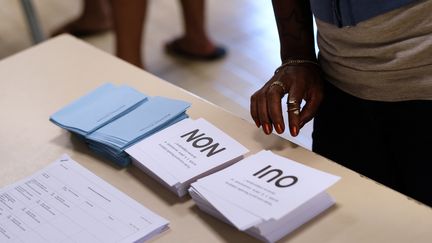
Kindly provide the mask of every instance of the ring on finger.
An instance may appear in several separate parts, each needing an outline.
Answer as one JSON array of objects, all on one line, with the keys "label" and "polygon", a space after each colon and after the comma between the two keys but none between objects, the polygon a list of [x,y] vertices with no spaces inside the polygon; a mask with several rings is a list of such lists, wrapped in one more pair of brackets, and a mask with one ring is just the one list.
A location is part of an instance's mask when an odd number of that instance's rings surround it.
[{"label": "ring on finger", "polygon": [[272,82],[269,88],[272,88],[273,86],[277,86],[281,87],[284,93],[287,93],[287,90],[284,84],[285,83],[280,82],[282,81],[277,80],[273,82]]},{"label": "ring on finger", "polygon": [[291,112],[295,115],[299,115],[300,111],[300,107],[291,107],[286,111]]},{"label": "ring on finger", "polygon": [[297,100],[293,99],[289,99],[287,103],[289,105],[295,105],[297,108],[299,106]]}]

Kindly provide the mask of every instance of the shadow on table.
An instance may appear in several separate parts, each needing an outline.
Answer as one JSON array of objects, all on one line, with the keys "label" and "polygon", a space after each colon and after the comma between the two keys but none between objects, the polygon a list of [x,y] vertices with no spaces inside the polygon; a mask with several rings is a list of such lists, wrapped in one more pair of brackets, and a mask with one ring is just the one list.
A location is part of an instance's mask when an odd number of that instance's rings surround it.
[{"label": "shadow on table", "polygon": [[174,204],[184,203],[189,200],[191,200],[190,196],[189,195],[183,196],[185,197],[180,198],[174,193],[167,188],[163,186],[160,182],[154,179],[138,168],[138,167],[131,165],[126,168],[126,169],[128,173],[139,181],[144,186],[153,192],[153,194],[157,196],[170,205],[176,205]]},{"label": "shadow on table", "polygon": [[212,230],[218,235],[223,238],[224,238],[224,242],[235,243],[240,242],[255,243],[262,242],[255,238],[245,233],[238,230],[234,227],[200,210],[198,206],[194,205],[190,209],[192,213],[196,215],[201,219],[203,224],[209,225]]},{"label": "shadow on table", "polygon": [[[251,236],[244,232],[239,231],[235,227],[228,224],[200,210],[198,206],[194,205],[189,209],[194,213],[201,219],[202,219],[202,223],[208,224],[217,234],[224,238],[224,242],[234,243],[241,242],[246,242],[250,243],[255,242],[262,242],[257,239]],[[338,205],[336,204],[330,208],[308,222],[304,224],[289,234],[284,237],[277,242],[288,242],[295,238],[301,234],[307,234],[307,229],[318,223],[333,212],[338,209]]]}]

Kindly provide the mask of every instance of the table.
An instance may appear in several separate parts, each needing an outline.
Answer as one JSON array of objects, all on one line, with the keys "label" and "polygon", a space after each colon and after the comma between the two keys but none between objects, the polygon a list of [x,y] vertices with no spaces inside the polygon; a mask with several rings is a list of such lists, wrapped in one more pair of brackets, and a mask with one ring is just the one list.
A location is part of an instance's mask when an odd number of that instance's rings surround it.
[{"label": "table", "polygon": [[133,166],[123,169],[114,166],[108,161],[101,159],[88,150],[82,142],[75,139],[68,133],[48,121],[49,116],[60,108],[91,90],[106,82],[127,84],[149,95],[158,95],[190,101],[192,106],[187,113],[193,118],[203,117],[227,133],[255,153],[263,149],[267,149],[310,166],[342,177],[342,179],[328,191],[336,200],[336,205],[318,217],[283,239],[282,242],[302,243],[319,242],[381,242],[432,242],[432,209],[356,173],[275,135],[267,136],[252,124],[203,99],[122,61],[68,35],[64,35],[48,41],[0,61],[0,106],[2,110],[0,133],[0,155],[1,153],[0,187],[4,186],[29,175],[58,158],[61,154],[66,153],[87,168],[133,198],[170,221],[170,230],[153,239],[152,242],[257,242],[254,238],[200,211],[190,198],[180,199],[148,176]]}]

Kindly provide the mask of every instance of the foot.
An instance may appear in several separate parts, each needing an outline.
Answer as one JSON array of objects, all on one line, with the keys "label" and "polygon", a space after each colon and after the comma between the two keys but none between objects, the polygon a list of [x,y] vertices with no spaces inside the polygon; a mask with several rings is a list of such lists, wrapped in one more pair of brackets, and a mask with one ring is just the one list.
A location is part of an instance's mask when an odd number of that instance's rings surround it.
[{"label": "foot", "polygon": [[215,45],[209,41],[205,41],[193,43],[192,41],[189,41],[184,38],[180,38],[174,40],[170,42],[165,45],[165,50],[167,54],[177,57],[181,57],[187,59],[201,61],[209,61],[218,60],[226,56],[227,50],[220,46]]},{"label": "foot", "polygon": [[56,36],[64,33],[68,33],[73,35],[77,37],[83,37],[101,33],[112,30],[113,24],[109,17],[85,17],[81,16],[81,17],[66,24],[62,26],[53,32],[51,36]]}]

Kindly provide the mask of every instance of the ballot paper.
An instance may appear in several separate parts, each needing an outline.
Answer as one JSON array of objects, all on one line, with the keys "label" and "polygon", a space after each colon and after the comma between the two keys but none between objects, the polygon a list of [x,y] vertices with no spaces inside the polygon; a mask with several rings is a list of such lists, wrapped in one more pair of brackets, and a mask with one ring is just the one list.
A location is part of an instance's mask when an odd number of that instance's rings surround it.
[{"label": "ballot paper", "polygon": [[180,197],[185,195],[190,184],[197,179],[224,168],[240,160],[248,151],[245,147],[216,127],[204,119],[202,118],[196,120],[186,119],[171,126],[145,139],[126,149],[126,152],[133,158],[132,163],[157,180],[174,192]]},{"label": "ballot paper", "polygon": [[142,103],[146,101],[148,97],[132,88],[124,85],[118,86],[108,83],[101,86],[63,108],[51,116],[50,120],[57,125],[63,128],[84,136],[90,133],[134,109]]},{"label": "ballot paper", "polygon": [[150,98],[135,109],[113,121],[98,129],[92,133],[86,136],[87,143],[92,150],[104,156],[117,162],[117,164],[126,165],[129,163],[129,156],[123,151],[128,147],[148,136],[188,117],[185,112],[190,105],[189,103],[182,101],[157,96]]},{"label": "ballot paper", "polygon": [[199,208],[208,213],[263,241],[270,242],[277,241],[334,204],[334,200],[324,191],[339,180],[339,177],[314,169],[275,154],[270,151],[261,151],[221,171],[200,179],[191,185],[189,192]]},{"label": "ballot paper", "polygon": [[149,97],[125,85],[116,86],[109,83],[98,88],[61,109],[50,117],[50,121],[61,127],[70,131],[84,138],[90,149],[121,166],[127,166],[130,162],[130,157],[123,151],[128,147],[146,137],[187,117],[186,110],[190,107],[190,103],[164,97]]},{"label": "ballot paper", "polygon": [[92,173],[64,154],[62,157],[45,168],[22,180],[0,189],[0,242],[28,242],[35,243],[58,242],[104,242],[143,242],[168,229],[168,221],[154,213]]}]

